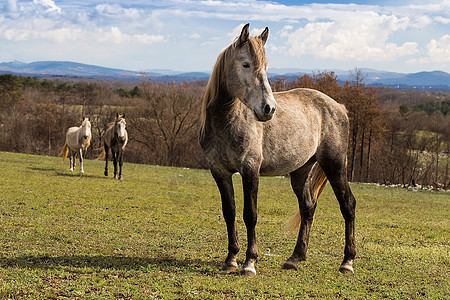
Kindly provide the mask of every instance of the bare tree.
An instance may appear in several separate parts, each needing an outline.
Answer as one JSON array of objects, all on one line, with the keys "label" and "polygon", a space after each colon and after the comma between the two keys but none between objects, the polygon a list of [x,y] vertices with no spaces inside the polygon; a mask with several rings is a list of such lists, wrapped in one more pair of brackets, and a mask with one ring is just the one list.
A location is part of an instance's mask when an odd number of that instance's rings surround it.
[{"label": "bare tree", "polygon": [[142,89],[147,105],[146,110],[148,120],[145,120],[149,129],[149,132],[153,134],[151,145],[141,140],[141,142],[151,147],[155,150],[158,143],[163,145],[164,152],[161,158],[161,164],[167,165],[171,166],[177,164],[180,157],[180,153],[188,149],[182,149],[192,142],[192,137],[196,136],[196,132],[198,127],[202,90],[196,85],[188,83],[154,83],[149,80],[144,79],[142,82]]}]

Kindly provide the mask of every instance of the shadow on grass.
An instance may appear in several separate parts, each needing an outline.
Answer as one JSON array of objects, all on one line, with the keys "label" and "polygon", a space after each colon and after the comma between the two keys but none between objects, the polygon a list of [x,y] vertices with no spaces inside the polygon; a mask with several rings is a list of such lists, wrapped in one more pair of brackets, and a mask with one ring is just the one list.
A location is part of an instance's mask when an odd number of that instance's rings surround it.
[{"label": "shadow on grass", "polygon": [[54,173],[58,176],[67,177],[84,177],[88,178],[107,179],[113,179],[113,177],[108,177],[101,175],[95,175],[91,173],[86,173],[72,172],[68,173],[64,172],[56,172]]},{"label": "shadow on grass", "polygon": [[219,269],[219,264],[213,261],[207,262],[198,259],[192,260],[182,260],[171,257],[155,258],[126,257],[122,256],[50,256],[44,255],[42,256],[24,256],[13,258],[0,258],[0,267],[3,268],[43,269],[43,270],[56,269],[63,267],[76,268],[90,268],[104,270],[133,270],[158,269],[162,271],[172,272],[178,270],[185,272],[192,272],[202,274],[209,274],[216,273]]},{"label": "shadow on grass", "polygon": [[[34,171],[43,171],[50,172],[56,175],[56,176],[71,177],[76,177],[97,178],[102,178],[107,179],[109,178],[103,175],[99,175],[91,173],[85,172],[87,173],[81,173],[77,171],[71,172],[60,171],[60,169],[59,168],[51,167],[30,167],[28,168]],[[115,179],[111,176],[109,176],[110,179]]]},{"label": "shadow on grass", "polygon": [[36,171],[56,171],[57,169],[53,167],[29,167],[29,169]]}]

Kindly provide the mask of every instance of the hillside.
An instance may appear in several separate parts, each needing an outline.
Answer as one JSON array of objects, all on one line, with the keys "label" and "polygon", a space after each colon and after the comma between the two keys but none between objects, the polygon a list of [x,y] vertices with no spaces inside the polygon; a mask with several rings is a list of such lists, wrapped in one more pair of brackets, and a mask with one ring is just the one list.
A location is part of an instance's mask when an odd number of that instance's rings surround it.
[{"label": "hillside", "polygon": [[[298,271],[281,269],[281,263],[292,253],[297,233],[286,229],[285,224],[296,209],[297,202],[287,178],[262,178],[259,190],[257,235],[259,250],[256,278],[251,278],[221,272],[220,267],[227,250],[227,237],[218,190],[208,171],[132,164],[125,162],[123,182],[102,176],[103,162],[85,160],[85,174],[69,173],[68,164],[61,164],[60,158],[0,152],[1,176],[0,238],[2,242],[0,260],[0,299],[116,298],[181,299],[292,299],[300,298],[393,299],[423,298],[428,299],[448,298],[450,294],[448,283],[449,266],[448,261],[448,194],[355,184],[350,185],[358,202],[356,230],[357,257],[355,261],[355,274],[346,277],[337,271],[343,254],[344,222],[330,186],[326,187],[318,204],[312,229],[307,261],[300,263]],[[242,264],[246,249],[245,228],[242,219],[242,181],[234,175],[236,193],[237,221],[241,245],[238,262]]]},{"label": "hillside", "polygon": [[[180,72],[172,70],[155,69],[151,69],[143,71],[133,71],[103,67],[66,61],[43,61],[27,63],[16,61],[0,63],[0,74],[9,73],[20,75],[29,76],[50,77],[54,76],[75,77],[95,78],[102,79],[112,79],[128,81],[136,81],[140,79],[143,74],[154,81],[171,82],[193,81],[201,79],[208,79],[210,74],[206,72]],[[450,74],[441,71],[423,72],[408,74],[383,71],[363,68],[361,70],[365,76],[365,80],[367,84],[386,86],[397,88],[406,88],[427,89],[450,90]],[[313,70],[289,68],[271,68],[269,71],[269,77],[284,77],[289,79],[293,79],[304,74],[310,74],[321,70]],[[341,81],[349,79],[350,70],[322,70],[323,71],[334,71]]]}]

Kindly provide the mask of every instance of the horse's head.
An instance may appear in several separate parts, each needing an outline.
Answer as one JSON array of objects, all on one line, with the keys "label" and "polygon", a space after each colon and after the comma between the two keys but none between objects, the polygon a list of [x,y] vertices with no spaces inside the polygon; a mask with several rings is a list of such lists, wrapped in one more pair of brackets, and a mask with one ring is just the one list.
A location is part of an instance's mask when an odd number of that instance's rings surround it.
[{"label": "horse's head", "polygon": [[114,127],[115,125],[115,131],[117,135],[118,139],[119,139],[122,141],[126,140],[125,139],[126,123],[125,118],[125,114],[121,115],[120,116],[117,112]]},{"label": "horse's head", "polygon": [[225,81],[229,92],[232,96],[237,98],[253,111],[256,117],[260,121],[266,121],[271,119],[275,112],[277,105],[267,78],[268,63],[266,59],[264,47],[268,37],[269,31],[267,26],[259,36],[255,37],[249,36],[249,23],[243,27],[240,35],[231,47],[233,49],[232,53],[227,60],[227,66],[225,69]]},{"label": "horse's head", "polygon": [[85,117],[83,117],[83,120],[81,125],[83,137],[84,139],[88,139],[91,135],[91,124],[89,118]]}]

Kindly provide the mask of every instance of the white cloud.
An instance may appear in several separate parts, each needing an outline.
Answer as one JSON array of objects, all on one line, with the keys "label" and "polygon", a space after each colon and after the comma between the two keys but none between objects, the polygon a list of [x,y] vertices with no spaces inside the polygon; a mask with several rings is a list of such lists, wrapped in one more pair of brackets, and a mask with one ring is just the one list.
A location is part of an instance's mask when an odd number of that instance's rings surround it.
[{"label": "white cloud", "polygon": [[162,35],[158,35],[140,34],[133,34],[135,35],[131,35],[131,40],[142,44],[150,44],[163,42],[167,39]]},{"label": "white cloud", "polygon": [[351,60],[362,61],[366,60],[377,61],[390,61],[402,56],[414,54],[418,51],[418,44],[415,42],[405,42],[399,45],[393,42],[389,42],[389,37],[395,32],[407,28],[410,24],[409,18],[399,18],[395,16],[381,15],[374,13],[362,13],[350,17],[343,14],[339,15],[331,21],[321,22],[313,22],[301,27],[294,31],[290,31],[293,26],[285,26],[280,34],[288,38],[287,45],[289,49],[289,54],[293,56],[312,55],[317,58],[341,60]]},{"label": "white cloud", "polygon": [[443,17],[441,16],[437,16],[439,17],[435,17],[435,19],[436,21],[441,23],[444,24],[450,24],[450,18]]},{"label": "white cloud", "polygon": [[446,35],[442,36],[439,40],[435,40],[433,39],[428,43],[427,47],[427,51],[429,58],[430,61],[440,63],[449,63],[450,61],[450,35]]},{"label": "white cloud", "polygon": [[95,11],[100,15],[112,18],[117,18],[115,17],[122,18],[137,19],[141,17],[141,14],[139,9],[131,8],[124,8],[121,6],[117,4],[100,4],[95,7]]},{"label": "white cloud", "polygon": [[10,12],[16,12],[18,11],[17,4],[17,0],[7,0],[6,3],[6,9]]},{"label": "white cloud", "polygon": [[98,32],[98,39],[102,42],[110,42],[118,44],[130,42],[135,42],[143,44],[149,44],[153,43],[162,42],[166,39],[161,35],[137,34],[128,34],[124,33],[117,27],[112,26],[107,30],[100,29]]},{"label": "white cloud", "polygon": [[[5,9],[16,12],[5,18],[0,15],[0,44],[2,40],[15,42],[32,41],[43,43],[49,42],[54,43],[75,43],[79,41],[87,41],[93,45],[104,42],[119,44],[127,42],[133,42],[139,44],[151,44],[165,41],[164,35],[149,33],[147,27],[140,25],[147,20],[140,18],[140,9],[125,9],[118,5],[98,5],[88,10],[75,11],[67,10],[63,11],[53,0],[33,0],[33,2],[26,2],[18,9],[15,0],[8,0],[8,5]],[[115,20],[109,22],[99,18],[100,13],[103,18]]]},{"label": "white cloud", "polygon": [[[160,54],[156,62],[161,63],[165,60],[177,66],[185,65],[188,56],[193,58],[188,61],[203,61],[206,56],[216,57],[216,52],[239,36],[244,24],[250,22],[251,35],[259,35],[266,25],[270,28],[268,55],[276,53],[271,59],[277,64],[304,67],[303,64],[327,66],[332,63],[336,66],[355,65],[377,67],[390,66],[397,62],[400,67],[406,62],[424,67],[428,64],[449,69],[449,48],[448,25],[450,21],[450,0],[445,0],[429,4],[411,5],[394,4],[384,5],[385,1],[374,5],[346,4],[310,4],[284,5],[268,0],[196,0],[112,1],[68,0],[64,1],[48,0],[6,0],[0,6],[0,47],[11,45],[7,54],[0,53],[0,61],[25,44],[39,45],[33,52],[41,51],[40,55],[47,60],[51,54],[44,49],[85,49],[91,58],[98,48],[127,53],[128,47],[137,53],[145,53],[145,57],[133,56],[130,60],[150,59],[149,51]],[[181,62],[173,59],[172,50],[182,46],[184,58]],[[308,58],[302,61],[292,57]],[[207,69],[209,65],[197,67]]]},{"label": "white cloud", "polygon": [[47,8],[47,12],[54,12],[61,13],[61,8],[57,6],[53,0],[33,0],[34,5],[35,4],[38,4],[43,6]]}]

